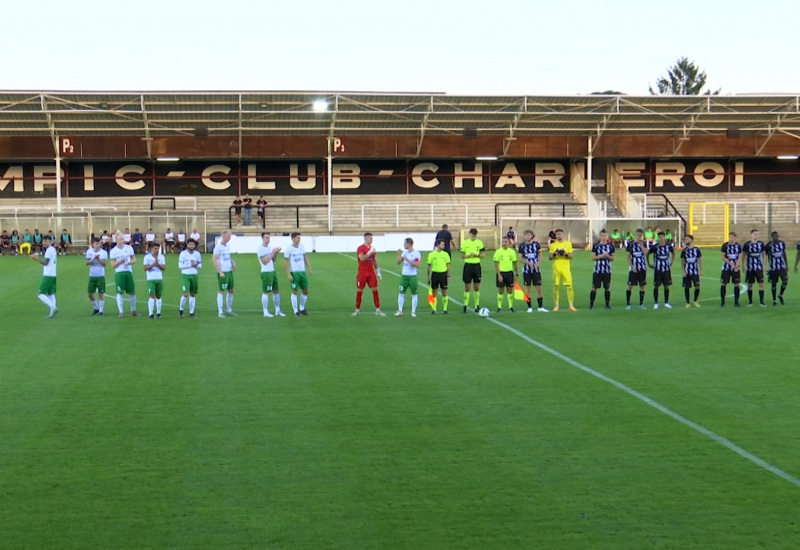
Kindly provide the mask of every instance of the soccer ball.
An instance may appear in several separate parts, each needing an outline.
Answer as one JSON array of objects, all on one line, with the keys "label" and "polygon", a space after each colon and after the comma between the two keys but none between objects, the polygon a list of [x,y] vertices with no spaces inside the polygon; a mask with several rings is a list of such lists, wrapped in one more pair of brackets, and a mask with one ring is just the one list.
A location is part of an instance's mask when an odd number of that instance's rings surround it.
[{"label": "soccer ball", "polygon": [[490,312],[489,308],[485,307],[484,307],[480,309],[478,313],[481,317],[486,318],[488,318],[490,316]]}]

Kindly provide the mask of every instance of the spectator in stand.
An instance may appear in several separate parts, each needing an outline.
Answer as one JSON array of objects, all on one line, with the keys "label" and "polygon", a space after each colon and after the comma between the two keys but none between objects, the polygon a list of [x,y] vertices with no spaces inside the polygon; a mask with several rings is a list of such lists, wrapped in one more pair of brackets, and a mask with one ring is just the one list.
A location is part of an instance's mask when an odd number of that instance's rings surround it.
[{"label": "spectator in stand", "polygon": [[107,230],[103,230],[103,232],[100,237],[101,245],[104,250],[108,253],[111,247],[111,239],[110,235]]},{"label": "spectator in stand", "polygon": [[7,250],[10,251],[11,249],[11,241],[10,236],[7,231],[8,230],[3,230],[0,236],[0,255],[5,254]]},{"label": "spectator in stand", "polygon": [[174,232],[168,227],[164,235],[164,253],[172,253],[175,242]]},{"label": "spectator in stand", "polygon": [[11,240],[11,246],[12,254],[18,255],[21,242],[21,237],[16,229],[12,231],[10,238]]},{"label": "spectator in stand", "polygon": [[251,199],[247,193],[243,199],[244,211],[244,225],[249,226],[251,225],[252,218],[251,218],[253,202],[252,197]]},{"label": "spectator in stand", "polygon": [[187,235],[184,229],[180,229],[177,234],[177,242],[179,251],[186,249]]},{"label": "spectator in stand", "polygon": [[72,239],[70,234],[66,228],[64,228],[60,236],[59,241],[59,255],[67,255],[69,246],[72,244]]},{"label": "spectator in stand", "polygon": [[240,196],[241,195],[237,195],[233,202],[234,212],[234,216],[236,224],[240,226],[242,223],[242,206],[243,202]]},{"label": "spectator in stand", "polygon": [[[201,236],[197,228],[193,228],[192,232],[190,233],[189,238],[194,240],[195,242],[195,248],[199,253],[200,249],[200,245],[199,244],[200,240],[200,236]],[[188,246],[188,240],[187,242],[187,248]]]},{"label": "spectator in stand", "polygon": [[37,227],[32,235],[33,239],[33,253],[40,252],[40,254],[43,250],[42,242],[43,236],[39,231]]},{"label": "spectator in stand", "polygon": [[146,234],[145,235],[145,245],[147,250],[149,250],[156,241],[157,236],[152,228],[149,228]]},{"label": "spectator in stand", "polygon": [[142,234],[138,228],[135,228],[134,232],[132,236],[132,240],[133,246],[135,253],[142,253],[143,251],[142,246],[144,242],[144,238]]},{"label": "spectator in stand", "polygon": [[265,208],[268,204],[263,195],[258,198],[256,202],[257,210],[260,221],[260,225],[263,229],[265,226]]},{"label": "spectator in stand", "polygon": [[30,254],[32,249],[32,236],[29,229],[25,229],[25,231],[22,237],[22,242],[19,248],[20,254]]}]

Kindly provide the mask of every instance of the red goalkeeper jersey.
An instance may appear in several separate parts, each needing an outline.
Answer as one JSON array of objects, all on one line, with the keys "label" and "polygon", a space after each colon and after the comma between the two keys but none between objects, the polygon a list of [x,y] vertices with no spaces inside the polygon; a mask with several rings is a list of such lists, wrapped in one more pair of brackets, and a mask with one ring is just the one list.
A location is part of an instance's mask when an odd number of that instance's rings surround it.
[{"label": "red goalkeeper jersey", "polygon": [[363,243],[357,250],[357,255],[359,256],[358,263],[358,273],[366,275],[367,274],[371,274],[375,272],[375,257],[374,255],[365,261],[360,260],[360,256],[369,253],[370,247]]}]

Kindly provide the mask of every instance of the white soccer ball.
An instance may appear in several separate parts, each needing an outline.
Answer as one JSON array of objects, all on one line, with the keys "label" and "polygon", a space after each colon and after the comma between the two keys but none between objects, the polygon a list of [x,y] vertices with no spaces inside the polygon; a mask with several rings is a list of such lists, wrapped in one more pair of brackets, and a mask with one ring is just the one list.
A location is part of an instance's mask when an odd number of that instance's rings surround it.
[{"label": "white soccer ball", "polygon": [[490,315],[490,309],[486,307],[482,307],[479,311],[478,314],[482,317],[487,319]]}]

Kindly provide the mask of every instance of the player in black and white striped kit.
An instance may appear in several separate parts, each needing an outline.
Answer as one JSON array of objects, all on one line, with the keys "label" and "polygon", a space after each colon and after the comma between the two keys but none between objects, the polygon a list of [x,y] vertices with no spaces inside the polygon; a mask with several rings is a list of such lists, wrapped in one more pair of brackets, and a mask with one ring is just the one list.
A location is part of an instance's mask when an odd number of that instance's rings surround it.
[{"label": "player in black and white striped kit", "polygon": [[[784,305],[784,293],[788,284],[787,262],[786,247],[785,242],[779,239],[779,235],[777,231],[771,232],[771,241],[765,245],[765,249],[769,262],[769,280],[771,284],[773,302],[773,306],[777,306],[777,299],[779,299],[781,304]],[[777,283],[780,278],[781,284],[780,293],[777,295]]]},{"label": "player in black and white striped kit", "polygon": [[611,309],[610,302],[611,268],[611,262],[615,257],[615,245],[609,241],[607,232],[604,228],[600,233],[600,238],[599,242],[595,243],[592,248],[591,258],[595,263],[592,284],[592,289],[590,293],[590,310],[593,309],[597,291],[601,286],[604,288],[604,294],[606,309]]},{"label": "player in black and white striped kit", "polygon": [[[687,235],[683,238],[685,247],[681,253],[683,272],[683,284],[685,293],[686,307],[694,306],[699,308],[700,278],[702,276],[703,266],[702,253],[693,243],[693,235]],[[693,301],[690,301],[690,288],[694,284],[694,294]]]},{"label": "player in black and white striped kit", "polygon": [[658,241],[649,248],[648,255],[648,263],[650,263],[650,255],[654,255],[654,265],[649,266],[654,268],[654,288],[653,292],[654,300],[654,309],[659,309],[659,286],[664,285],[664,306],[668,309],[672,308],[669,299],[670,287],[672,283],[671,272],[671,268],[674,257],[674,246],[671,242],[667,242],[665,232],[659,230],[658,234]]},{"label": "player in black and white striped kit", "polygon": [[740,266],[742,251],[741,245],[736,241],[737,237],[736,232],[730,232],[728,241],[721,246],[722,266],[720,294],[721,298],[721,307],[725,307],[725,302],[727,286],[731,281],[734,285],[734,307],[740,307],[739,299],[740,295],[741,271]]},{"label": "player in black and white striped kit", "polygon": [[761,307],[766,307],[764,300],[764,296],[763,271],[764,267],[763,262],[763,257],[765,253],[765,246],[763,242],[759,240],[759,233],[757,229],[753,229],[750,234],[751,236],[750,241],[743,246],[743,252],[746,258],[746,281],[748,285],[748,290],[749,306],[753,307],[753,285],[756,281],[759,286],[759,297]]}]

